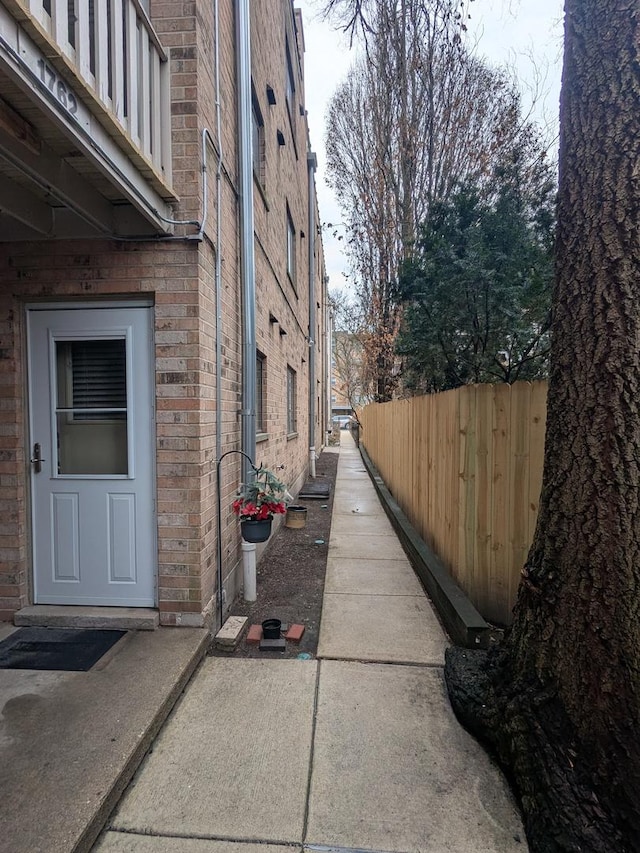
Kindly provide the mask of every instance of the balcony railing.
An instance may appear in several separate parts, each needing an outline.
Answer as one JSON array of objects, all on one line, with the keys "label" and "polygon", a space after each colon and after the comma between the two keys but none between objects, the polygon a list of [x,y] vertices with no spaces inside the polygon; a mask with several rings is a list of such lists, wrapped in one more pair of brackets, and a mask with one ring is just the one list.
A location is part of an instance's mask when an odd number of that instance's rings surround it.
[{"label": "balcony railing", "polygon": [[[171,184],[169,73],[167,57],[148,17],[144,0],[5,0],[8,7],[24,15],[16,15],[30,25],[42,47],[49,47],[44,56],[36,61],[36,74],[72,116],[79,108],[78,93],[70,90],[57,72],[61,60],[67,72],[73,74],[82,84],[85,105],[117,123],[137,151],[167,186]],[[51,64],[44,58],[51,57]]]}]

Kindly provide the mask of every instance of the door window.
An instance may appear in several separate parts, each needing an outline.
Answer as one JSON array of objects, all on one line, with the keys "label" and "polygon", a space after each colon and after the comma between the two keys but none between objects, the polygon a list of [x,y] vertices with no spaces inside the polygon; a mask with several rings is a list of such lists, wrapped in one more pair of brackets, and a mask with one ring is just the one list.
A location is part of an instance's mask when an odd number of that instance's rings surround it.
[{"label": "door window", "polygon": [[55,341],[57,453],[57,475],[128,475],[127,361],[126,340],[122,339],[60,340]]}]

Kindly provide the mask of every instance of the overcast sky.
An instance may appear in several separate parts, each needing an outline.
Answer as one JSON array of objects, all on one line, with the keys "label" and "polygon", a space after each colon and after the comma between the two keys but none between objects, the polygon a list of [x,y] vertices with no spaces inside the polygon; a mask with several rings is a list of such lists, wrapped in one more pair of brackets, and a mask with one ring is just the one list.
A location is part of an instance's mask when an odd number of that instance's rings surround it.
[{"label": "overcast sky", "polygon": [[[476,44],[476,52],[497,65],[507,63],[514,67],[525,88],[535,86],[535,77],[544,76],[544,103],[538,107],[538,120],[552,123],[557,120],[561,65],[563,0],[474,0],[470,5],[469,36]],[[294,5],[302,9],[305,39],[305,87],[312,148],[318,155],[317,185],[321,220],[325,222],[340,222],[340,213],[332,193],[325,184],[324,130],[326,106],[337,86],[344,78],[353,59],[347,39],[318,18],[318,8],[322,6],[321,0],[294,0]],[[341,244],[325,229],[324,242],[327,271],[330,278],[330,288],[344,287],[346,264],[341,252]]]}]

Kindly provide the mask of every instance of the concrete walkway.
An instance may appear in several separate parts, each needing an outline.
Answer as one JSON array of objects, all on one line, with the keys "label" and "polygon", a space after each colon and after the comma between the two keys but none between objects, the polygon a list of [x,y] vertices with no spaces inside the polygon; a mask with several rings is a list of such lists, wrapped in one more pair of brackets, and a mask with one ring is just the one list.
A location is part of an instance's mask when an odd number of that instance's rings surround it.
[{"label": "concrete walkway", "polygon": [[[156,631],[133,631],[126,634],[89,672],[0,669],[0,853],[70,853],[89,849],[198,664],[206,652],[211,637],[205,629],[167,628]],[[0,629],[0,638],[13,628],[4,624]]]},{"label": "concrete walkway", "polygon": [[528,849],[519,816],[502,776],[475,741],[458,725],[447,701],[442,669],[447,640],[381,508],[349,433],[342,434],[318,656],[316,660],[206,658],[160,735],[95,849],[101,853],[285,853],[292,848],[325,852],[340,849],[410,853],[509,853]]}]

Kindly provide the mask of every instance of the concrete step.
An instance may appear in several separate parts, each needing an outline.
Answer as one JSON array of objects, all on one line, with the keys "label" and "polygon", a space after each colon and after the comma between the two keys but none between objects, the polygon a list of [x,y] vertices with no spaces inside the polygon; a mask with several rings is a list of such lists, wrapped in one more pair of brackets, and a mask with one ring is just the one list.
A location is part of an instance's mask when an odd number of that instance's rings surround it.
[{"label": "concrete step", "polygon": [[23,608],[14,614],[14,624],[18,626],[82,628],[136,630],[155,630],[159,625],[159,614],[155,609],[145,608],[98,607],[88,606],[32,605]]}]

